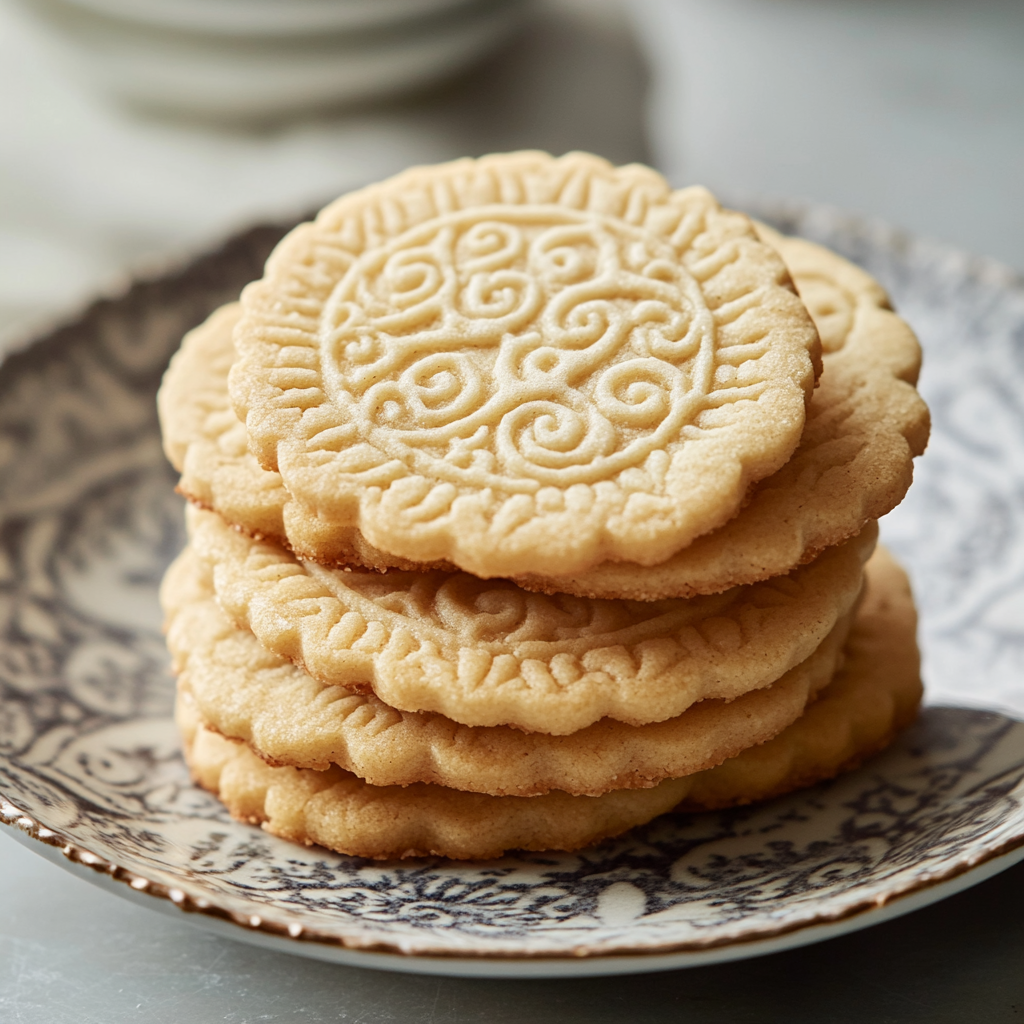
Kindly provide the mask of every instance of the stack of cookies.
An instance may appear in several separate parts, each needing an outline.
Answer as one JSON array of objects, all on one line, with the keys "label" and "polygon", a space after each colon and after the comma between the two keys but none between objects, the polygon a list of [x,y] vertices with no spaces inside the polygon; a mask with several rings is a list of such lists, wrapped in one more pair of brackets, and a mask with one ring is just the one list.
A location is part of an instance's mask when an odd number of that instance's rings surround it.
[{"label": "stack of cookies", "polygon": [[519,153],[417,169],[338,200],[280,242],[262,278],[184,339],[158,398],[167,454],[181,474],[190,544],[168,572],[162,594],[178,681],[177,715],[191,772],[237,816],[287,838],[365,857],[493,857],[508,849],[576,849],[675,809],[717,808],[767,798],[836,775],[881,749],[914,717],[920,696],[914,610],[905,575],[876,544],[876,519],[901,501],[928,435],[928,412],[914,388],[921,352],[874,279],[821,246],[779,235],[721,207],[703,188],[674,191],[653,171],[578,154]]}]

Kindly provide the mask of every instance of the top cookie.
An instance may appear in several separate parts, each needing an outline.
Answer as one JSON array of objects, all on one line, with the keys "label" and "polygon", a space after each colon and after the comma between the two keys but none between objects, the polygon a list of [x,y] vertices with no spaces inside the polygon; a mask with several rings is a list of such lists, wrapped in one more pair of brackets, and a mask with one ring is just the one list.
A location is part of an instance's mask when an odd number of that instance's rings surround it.
[{"label": "top cookie", "polygon": [[[884,290],[868,274],[822,247],[800,239],[782,237],[760,225],[763,236],[781,254],[819,330],[824,348],[824,369],[812,401],[800,446],[783,469],[754,487],[749,503],[726,525],[692,543],[663,564],[642,569],[625,562],[607,562],[577,576],[519,576],[517,582],[527,589],[606,598],[656,599],[710,593],[780,575],[859,531],[866,521],[881,517],[899,503],[912,479],[912,458],[923,450],[928,436],[928,410],[913,385],[920,366],[920,348],[910,327],[892,311]],[[230,407],[227,378],[235,357],[231,334],[239,315],[237,303],[220,309],[185,338],[168,371],[157,399],[168,458],[182,473],[179,490],[196,503],[216,511],[251,535],[271,538],[308,560],[324,564],[410,569],[452,569],[450,564],[416,562],[388,555],[369,545],[356,528],[338,528],[305,513],[283,488],[279,474],[263,470],[248,449],[245,428]]]},{"label": "top cookie", "polygon": [[383,552],[422,562],[443,560],[480,575],[582,572],[610,558],[652,566],[734,516],[750,485],[783,466],[799,441],[820,355],[817,333],[777,254],[758,239],[748,218],[723,210],[703,188],[673,192],[657,173],[637,165],[618,169],[593,156],[520,153],[415,169],[339,200],[285,238],[268,262],[265,277],[244,291],[230,391],[253,453],[265,469],[278,471],[295,502],[330,528],[354,528]]}]

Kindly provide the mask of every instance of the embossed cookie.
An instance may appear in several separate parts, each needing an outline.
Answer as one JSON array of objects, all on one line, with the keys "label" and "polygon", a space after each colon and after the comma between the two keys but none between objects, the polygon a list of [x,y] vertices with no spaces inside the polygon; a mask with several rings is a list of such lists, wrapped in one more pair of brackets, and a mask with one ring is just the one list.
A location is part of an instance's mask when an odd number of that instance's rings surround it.
[{"label": "embossed cookie", "polygon": [[220,797],[233,817],[254,824],[279,837],[309,845],[318,844],[346,854],[382,860],[435,855],[461,859],[485,859],[500,856],[505,849],[574,849],[622,832],[672,809],[688,791],[688,779],[668,780],[651,789],[613,791],[600,797],[574,796],[556,791],[537,797],[494,797],[425,784],[402,787],[374,787],[336,766],[325,771],[268,766],[243,744],[227,739],[205,727],[186,697],[180,695],[176,709],[186,760],[197,783]]},{"label": "embossed cookie", "polygon": [[[825,369],[811,405],[800,446],[788,465],[756,487],[749,504],[728,524],[698,540],[661,565],[641,570],[629,563],[605,563],[584,574],[553,579],[538,575],[517,578],[524,588],[584,596],[647,599],[708,593],[780,574],[859,531],[864,522],[886,513],[901,500],[912,478],[912,458],[923,450],[928,434],[928,410],[913,386],[920,364],[920,349],[909,327],[889,309],[884,291],[869,275],[822,247],[797,239],[787,239],[762,229],[784,258],[819,327],[825,346]],[[314,560],[326,563],[411,568],[415,563],[385,555],[365,542],[358,530],[332,531],[291,502],[277,474],[263,471],[246,448],[245,431],[228,406],[226,375],[235,355],[230,337],[233,316],[228,307],[188,337],[168,372],[160,397],[164,434],[169,457],[182,474],[181,489],[196,502],[213,509],[252,534],[274,538]]]},{"label": "embossed cookie", "polygon": [[618,168],[585,153],[557,158],[529,151],[416,169],[338,200],[282,241],[268,261],[264,278],[244,289],[230,384],[235,410],[246,424],[249,446],[264,469],[277,470],[294,501],[327,528],[353,528],[380,550],[419,562],[444,560],[478,575],[579,573],[611,558],[652,566],[734,516],[751,485],[784,465],[799,441],[821,351],[816,331],[776,252],[760,241],[747,217],[723,210],[703,188],[673,191],[655,171],[635,165]]},{"label": "embossed cookie", "polygon": [[[182,474],[178,489],[194,503],[213,510],[252,536],[272,538],[288,547],[297,546],[325,564],[391,565],[415,569],[419,564],[388,557],[367,543],[356,528],[331,528],[304,513],[290,498],[278,473],[263,470],[248,450],[246,432],[230,404],[227,382],[229,370],[236,357],[231,333],[240,315],[240,305],[232,302],[215,311],[204,323],[187,334],[170,364],[157,397],[165,453],[174,467]],[[427,567],[454,568],[445,563]]]},{"label": "embossed cookie", "polygon": [[492,795],[532,796],[556,789],[575,794],[598,795],[614,789],[647,788],[668,777],[680,777],[716,765],[746,748],[768,740],[794,721],[821,687],[830,681],[839,663],[853,614],[844,617],[809,658],[771,685],[731,701],[705,700],[667,722],[634,727],[607,718],[566,737],[527,732],[507,727],[468,727],[436,714],[395,711],[376,698],[317,681],[290,662],[265,650],[249,631],[234,626],[215,602],[210,572],[188,548],[169,571],[162,592],[168,618],[168,644],[179,668],[179,691],[190,696],[207,725],[223,735],[244,741],[269,764],[324,770],[334,763],[377,787],[423,782]]},{"label": "embossed cookie", "polygon": [[277,836],[376,859],[436,855],[458,858],[495,858],[507,849],[575,849],[643,823],[679,805],[693,809],[729,806],[780,794],[832,776],[858,764],[886,745],[915,715],[921,693],[913,606],[905,576],[884,554],[870,562],[868,590],[850,638],[846,665],[804,716],[773,739],[707,771],[679,779],[667,780],[650,789],[618,790],[594,798],[556,792],[534,797],[487,796],[423,784],[401,787],[374,787],[336,766],[324,771],[268,766],[243,743],[230,741],[206,728],[187,694],[179,698],[178,711],[188,762],[198,783],[218,794],[234,817],[258,824]]},{"label": "embossed cookie", "polygon": [[868,564],[866,593],[846,646],[846,664],[799,720],[774,739],[697,776],[681,807],[688,809],[713,809],[770,798],[855,768],[884,748],[916,717],[923,690],[920,679],[920,659],[916,641],[916,613],[907,576],[884,547],[879,547]]},{"label": "embossed cookie", "polygon": [[929,411],[915,388],[921,360],[920,346],[910,327],[892,311],[886,293],[871,276],[825,248],[801,239],[786,238],[760,224],[759,231],[781,253],[822,335],[825,365],[810,407],[800,446],[785,467],[756,486],[746,507],[728,524],[696,541],[660,565],[641,570],[626,563],[607,562],[584,574],[552,579],[549,574],[514,577],[523,588],[598,597],[619,596],[647,600],[669,595],[689,596],[769,578],[815,557],[817,553],[856,534],[864,524],[891,511],[903,498],[912,480],[913,458],[923,452],[929,435]]},{"label": "embossed cookie", "polygon": [[218,511],[229,520],[254,535],[285,538],[283,510],[289,499],[278,474],[263,471],[248,450],[245,429],[231,408],[227,387],[227,376],[235,357],[231,333],[241,312],[236,302],[217,309],[206,321],[185,336],[181,347],[173,357],[156,398],[165,455],[182,476],[178,489],[193,501]]},{"label": "embossed cookie", "polygon": [[190,506],[186,518],[194,551],[212,567],[218,600],[235,622],[250,629],[265,648],[302,666],[316,679],[342,686],[367,685],[388,705],[406,711],[433,711],[468,726],[514,725],[527,730],[564,736],[606,717],[637,725],[674,718],[699,699],[734,697],[769,684],[807,658],[851,608],[861,588],[862,566],[876,543],[875,525],[790,575],[711,596],[655,602],[600,601],[529,593],[504,580],[485,581],[466,573],[336,570],[300,561],[276,544],[256,541],[231,528],[215,514]]}]

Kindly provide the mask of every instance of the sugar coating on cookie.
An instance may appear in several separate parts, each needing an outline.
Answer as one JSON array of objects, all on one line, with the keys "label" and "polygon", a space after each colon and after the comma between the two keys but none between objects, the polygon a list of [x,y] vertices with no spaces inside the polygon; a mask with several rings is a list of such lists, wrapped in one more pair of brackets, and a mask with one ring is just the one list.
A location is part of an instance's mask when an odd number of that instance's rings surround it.
[{"label": "sugar coating on cookie", "polygon": [[339,200],[283,240],[268,262],[265,277],[244,290],[230,385],[234,408],[246,425],[250,448],[263,468],[280,472],[286,489],[307,514],[339,528],[354,528],[385,553],[424,562],[444,559],[475,574],[581,572],[609,558],[653,565],[734,516],[751,484],[783,466],[798,443],[821,355],[817,333],[777,254],[758,239],[748,218],[722,209],[703,188],[673,191],[657,173],[636,165],[618,168],[587,154],[518,153],[415,169]]},{"label": "sugar coating on cookie", "polygon": [[[641,570],[629,563],[606,562],[580,575],[553,577],[549,574],[519,575],[516,582],[527,589],[605,598],[626,597],[642,600],[710,593],[778,575],[857,532],[865,522],[885,514],[901,500],[912,478],[912,458],[922,452],[928,436],[928,410],[914,387],[920,365],[920,348],[909,326],[890,309],[886,293],[870,275],[815,243],[780,236],[761,226],[761,232],[783,256],[824,340],[824,371],[812,401],[800,446],[785,467],[756,487],[749,503],[728,524],[697,540],[664,563]],[[355,564],[381,568],[444,568],[444,563],[418,563],[386,554],[368,544],[356,528],[338,528],[305,512],[288,496],[277,473],[263,471],[246,447],[245,430],[228,405],[227,374],[235,356],[230,334],[239,313],[236,306],[224,308],[188,336],[168,371],[161,393],[161,417],[169,458],[182,473],[181,490],[199,504],[216,510],[250,534],[272,538],[307,558],[327,564]]]},{"label": "sugar coating on cookie", "polygon": [[407,711],[434,711],[467,725],[513,725],[532,731],[566,735],[607,716],[636,726],[674,717],[700,699],[734,697],[769,684],[808,657],[855,602],[862,584],[862,568],[878,536],[873,523],[858,537],[789,575],[708,597],[647,602],[607,601],[532,594],[505,580],[481,580],[467,573],[342,571],[300,561],[278,545],[254,540],[231,528],[214,513],[191,507],[186,512],[193,550],[212,567],[218,601],[237,623],[251,629],[264,647],[305,667],[312,676],[336,685],[370,687],[387,705]]},{"label": "sugar coating on cookie", "polygon": [[594,798],[554,792],[534,797],[487,796],[426,784],[378,788],[335,766],[325,771],[268,766],[243,743],[231,741],[208,729],[188,695],[179,699],[177,712],[190,768],[199,784],[218,794],[234,817],[259,824],[277,836],[308,844],[316,843],[344,853],[380,859],[434,855],[465,859],[498,857],[507,849],[572,850],[625,831],[677,806],[698,809],[730,806],[779,795],[835,775],[858,764],[887,745],[915,716],[922,692],[915,635],[916,620],[906,576],[884,552],[869,562],[867,593],[850,636],[846,665],[803,716],[773,739],[702,773],[665,781],[650,789],[616,790]]},{"label": "sugar coating on cookie", "polygon": [[209,570],[188,548],[170,568],[161,592],[167,615],[167,639],[179,676],[179,691],[193,701],[206,724],[229,738],[245,741],[267,764],[324,770],[335,764],[378,787],[423,782],[492,795],[534,796],[553,790],[596,796],[614,789],[648,788],[668,777],[679,777],[709,768],[753,745],[768,740],[794,721],[837,670],[853,616],[848,612],[811,656],[771,685],[729,701],[705,700],[666,722],[634,727],[607,718],[568,736],[527,733],[511,727],[466,727],[434,713],[397,711],[374,696],[323,683],[285,659],[264,649],[250,632],[233,624],[216,602]]}]

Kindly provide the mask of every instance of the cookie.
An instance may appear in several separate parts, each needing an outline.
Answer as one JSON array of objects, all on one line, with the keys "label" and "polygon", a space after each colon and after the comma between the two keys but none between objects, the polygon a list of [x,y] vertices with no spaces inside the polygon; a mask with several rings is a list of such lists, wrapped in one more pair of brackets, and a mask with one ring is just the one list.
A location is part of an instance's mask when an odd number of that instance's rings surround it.
[{"label": "cookie", "polygon": [[228,373],[236,355],[231,334],[241,312],[237,302],[217,309],[203,324],[187,334],[171,361],[156,398],[165,455],[182,476],[178,489],[189,499],[205,507],[212,508],[253,535],[285,538],[283,510],[290,500],[278,474],[263,471],[248,450],[245,429],[231,408],[227,387]]},{"label": "cookie", "polygon": [[691,596],[766,579],[809,561],[821,551],[856,534],[866,522],[880,518],[900,503],[912,481],[913,458],[923,453],[931,426],[927,407],[915,387],[921,359],[920,347],[910,327],[892,311],[884,290],[871,276],[823,247],[801,239],[786,238],[763,226],[758,228],[783,256],[823,338],[824,366],[798,449],[786,466],[754,488],[747,506],[725,526],[703,537],[660,565],[644,569],[622,562],[607,562],[585,574],[551,579],[551,574],[514,577],[524,589],[599,597],[618,596],[647,601],[670,595]]},{"label": "cookie", "polygon": [[169,461],[182,474],[178,490],[199,507],[215,510],[230,522],[256,538],[270,538],[290,548],[297,542],[301,551],[312,551],[317,561],[332,565],[359,565],[389,567],[454,569],[450,564],[423,565],[388,556],[369,545],[355,528],[333,528],[306,515],[290,498],[277,473],[263,470],[248,450],[246,432],[230,404],[227,382],[229,370],[235,359],[232,333],[240,315],[239,303],[231,303],[217,309],[204,323],[185,335],[181,347],[172,358],[157,397],[164,451]]},{"label": "cookie", "polygon": [[[799,239],[786,239],[762,229],[785,258],[825,340],[825,368],[810,408],[800,447],[787,466],[756,488],[748,505],[728,524],[699,539],[664,564],[641,570],[628,563],[605,563],[580,576],[517,576],[520,586],[542,592],[567,592],[580,596],[649,599],[710,593],[779,575],[856,533],[866,521],[882,515],[900,502],[912,478],[912,458],[923,450],[928,434],[928,411],[913,386],[920,364],[920,349],[910,328],[890,310],[884,291],[869,275],[824,248]],[[445,568],[444,564],[420,564],[388,556],[369,545],[356,529],[332,530],[328,524],[306,514],[289,499],[278,474],[263,471],[246,448],[245,430],[229,408],[226,377],[235,354],[230,336],[238,307],[227,307],[187,337],[169,370],[160,396],[165,442],[171,462],[182,472],[181,490],[195,502],[217,511],[250,534],[274,539],[321,563],[408,568]]]},{"label": "cookie", "polygon": [[634,726],[674,718],[699,699],[734,697],[769,684],[807,658],[851,608],[861,588],[863,563],[876,543],[875,525],[792,574],[711,596],[655,602],[606,601],[529,593],[504,580],[481,580],[466,573],[336,570],[301,562],[279,545],[254,540],[230,527],[214,513],[189,506],[186,519],[194,551],[212,567],[218,600],[235,623],[250,628],[264,648],[303,666],[312,677],[337,686],[368,685],[385,704],[405,711],[434,711],[462,724],[477,726],[507,725],[557,735],[572,733],[607,716]]},{"label": "cookie", "polygon": [[487,859],[500,856],[505,849],[575,849],[627,830],[673,808],[688,790],[687,779],[668,780],[651,789],[614,791],[599,797],[573,796],[555,791],[539,797],[494,797],[425,784],[402,787],[374,787],[336,766],[323,772],[267,765],[242,743],[228,740],[205,727],[187,700],[179,698],[176,715],[182,733],[185,759],[197,784],[219,796],[235,819],[261,825],[273,835],[308,845],[318,844],[346,854],[379,860],[433,855],[461,859]]},{"label": "cookie", "polygon": [[634,727],[607,718],[568,736],[527,733],[510,727],[466,727],[434,713],[398,712],[375,697],[319,682],[297,667],[264,649],[249,631],[235,626],[216,603],[209,571],[188,548],[169,571],[165,590],[168,608],[168,644],[179,671],[179,690],[191,698],[208,727],[230,738],[242,740],[268,764],[322,770],[336,764],[378,787],[423,782],[492,795],[534,796],[555,789],[575,794],[598,795],[614,789],[647,788],[668,777],[680,777],[716,765],[746,748],[770,739],[795,720],[837,669],[853,615],[845,616],[809,658],[771,685],[728,702],[707,699],[667,722]]},{"label": "cookie", "polygon": [[866,594],[845,648],[846,663],[835,678],[794,724],[773,740],[694,777],[694,784],[680,806],[685,809],[714,809],[771,798],[855,768],[884,748],[916,717],[923,690],[920,679],[920,657],[916,642],[916,613],[907,577],[885,548],[879,547],[868,565]]},{"label": "cookie", "polygon": [[658,173],[637,165],[618,168],[585,153],[558,158],[527,151],[414,169],[342,198],[284,238],[268,261],[264,278],[244,289],[229,385],[235,410],[246,425],[249,447],[264,469],[279,471],[289,494],[305,513],[336,528],[357,528],[370,545],[418,563],[442,560],[480,576],[580,573],[610,558],[653,566],[736,514],[750,485],[783,466],[798,444],[820,357],[818,335],[777,253],[760,241],[746,216],[723,210],[704,188],[672,191]]},{"label": "cookie", "polygon": [[786,792],[838,774],[882,749],[914,716],[921,695],[913,604],[904,574],[883,554],[872,561],[868,589],[849,643],[846,665],[805,714],[775,738],[705,772],[663,782],[650,789],[617,790],[594,798],[553,792],[537,797],[487,796],[427,784],[375,788],[337,766],[324,771],[268,766],[241,742],[232,742],[206,728],[193,703],[184,695],[177,704],[187,759],[197,783],[218,794],[234,817],[262,825],[270,833],[299,842],[322,845],[346,854],[380,859],[430,855],[479,859],[498,857],[507,849],[572,850],[625,831],[677,806],[693,809],[730,806]]}]

